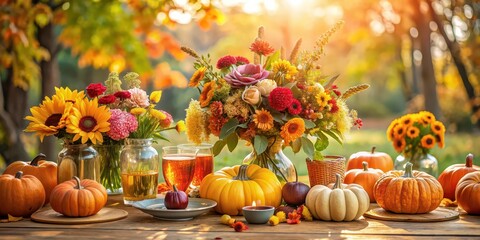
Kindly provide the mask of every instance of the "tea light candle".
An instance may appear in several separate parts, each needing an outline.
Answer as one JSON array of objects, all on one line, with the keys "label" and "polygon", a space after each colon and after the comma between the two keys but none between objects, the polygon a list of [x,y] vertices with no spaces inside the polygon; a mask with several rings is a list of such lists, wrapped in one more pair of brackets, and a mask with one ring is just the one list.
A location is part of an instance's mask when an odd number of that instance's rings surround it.
[{"label": "tea light candle", "polygon": [[256,206],[255,201],[254,203],[253,201],[252,206],[246,206],[242,208],[243,214],[247,222],[253,224],[263,224],[267,223],[270,218],[273,214],[275,209],[273,206]]}]

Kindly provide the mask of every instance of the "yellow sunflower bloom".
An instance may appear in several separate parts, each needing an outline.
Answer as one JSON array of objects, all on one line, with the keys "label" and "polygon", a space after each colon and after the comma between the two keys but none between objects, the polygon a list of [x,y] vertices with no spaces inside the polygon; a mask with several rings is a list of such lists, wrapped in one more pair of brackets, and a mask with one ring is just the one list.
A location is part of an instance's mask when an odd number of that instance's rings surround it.
[{"label": "yellow sunflower bloom", "polygon": [[403,138],[405,136],[406,132],[406,128],[402,124],[398,124],[394,129],[393,132],[394,130],[394,138]]},{"label": "yellow sunflower bloom", "polygon": [[198,86],[200,81],[204,78],[206,70],[207,70],[206,67],[200,67],[200,68],[196,70],[190,79],[189,83],[188,84],[189,87],[196,87]]},{"label": "yellow sunflower bloom", "polygon": [[331,100],[331,95],[324,91],[319,93],[315,96],[318,104],[322,109],[328,105],[328,101]]},{"label": "yellow sunflower bloom", "polygon": [[420,131],[417,127],[413,126],[411,126],[407,128],[407,130],[406,135],[410,138],[412,139],[418,137],[420,133]]},{"label": "yellow sunflower bloom", "polygon": [[55,92],[56,92],[54,96],[57,96],[62,100],[66,102],[70,102],[74,103],[85,98],[85,94],[84,91],[73,90],[73,91],[67,87],[64,88],[62,87],[59,88],[55,87]]},{"label": "yellow sunflower bloom", "polygon": [[431,130],[432,130],[434,134],[439,135],[441,134],[442,136],[445,132],[445,127],[443,123],[439,121],[434,121],[431,125]]},{"label": "yellow sunflower bloom", "polygon": [[400,153],[401,152],[405,149],[406,145],[406,140],[403,138],[395,138],[394,141],[394,149],[398,152]]},{"label": "yellow sunflower bloom", "polygon": [[78,101],[73,105],[72,114],[69,116],[67,124],[67,132],[70,133],[75,134],[72,140],[75,142],[80,139],[82,144],[87,142],[89,139],[94,144],[103,142],[103,138],[102,133],[108,132],[110,129],[110,124],[108,121],[110,117],[111,113],[106,106],[98,106],[98,101],[96,98],[92,100],[85,99]]},{"label": "yellow sunflower bloom", "polygon": [[420,111],[419,114],[420,122],[424,124],[425,125],[429,124],[435,121],[435,117],[431,112],[425,111]]},{"label": "yellow sunflower bloom", "polygon": [[438,134],[440,135],[435,135],[435,139],[437,143],[440,148],[443,148],[445,143],[444,136],[444,134]]},{"label": "yellow sunflower bloom", "polygon": [[272,115],[267,110],[261,109],[263,110],[255,110],[256,114],[253,115],[253,120],[255,123],[258,129],[265,131],[266,131],[270,130],[273,126],[274,124]]},{"label": "yellow sunflower bloom", "polygon": [[57,134],[59,130],[65,127],[66,121],[70,113],[72,107],[72,103],[66,102],[54,95],[51,100],[48,96],[39,106],[35,106],[30,109],[32,116],[28,116],[24,119],[31,121],[30,122],[24,131],[29,132],[35,132],[36,135],[40,137],[40,141],[43,142],[44,137],[52,135]]},{"label": "yellow sunflower bloom", "polygon": [[280,134],[281,136],[284,140],[286,145],[289,145],[291,141],[292,142],[296,140],[298,138],[302,136],[305,130],[305,124],[303,119],[301,118],[292,118],[283,126],[282,126]]},{"label": "yellow sunflower bloom", "polygon": [[409,127],[413,125],[414,121],[415,121],[414,116],[413,114],[410,114],[406,115],[402,117],[401,117],[399,121],[401,122],[401,124],[408,128]]},{"label": "yellow sunflower bloom", "polygon": [[394,119],[396,120],[393,120],[387,129],[387,132],[386,130],[388,140],[391,141],[395,138],[394,130],[397,125],[400,124],[399,119]]},{"label": "yellow sunflower bloom", "polygon": [[424,136],[423,136],[421,140],[421,146],[425,148],[430,149],[434,147],[436,142],[435,137],[429,134]]},{"label": "yellow sunflower bloom", "polygon": [[285,79],[289,81],[293,80],[294,75],[298,73],[298,71],[296,67],[292,65],[289,61],[280,59],[272,63],[272,71],[275,76],[278,75],[284,76]]}]

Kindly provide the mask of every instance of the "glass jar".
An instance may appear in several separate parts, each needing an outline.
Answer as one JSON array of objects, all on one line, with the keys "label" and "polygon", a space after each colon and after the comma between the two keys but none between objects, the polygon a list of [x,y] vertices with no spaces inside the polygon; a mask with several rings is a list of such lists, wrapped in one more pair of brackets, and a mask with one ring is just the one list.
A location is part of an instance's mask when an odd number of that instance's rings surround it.
[{"label": "glass jar", "polygon": [[282,152],[283,140],[279,137],[274,137],[269,139],[269,143],[268,146],[264,152],[258,155],[253,146],[252,147],[252,152],[245,157],[243,161],[244,164],[256,164],[264,168],[270,169],[274,173],[275,173],[280,182],[286,183],[284,182],[296,181],[297,176],[296,169],[294,165],[288,157]]},{"label": "glass jar", "polygon": [[115,195],[122,194],[121,176],[120,163],[120,151],[123,145],[119,144],[109,144],[107,145],[95,145],[94,147],[99,155],[101,167],[100,168],[100,172],[101,184],[106,188],[108,195]]},{"label": "glass jar", "polygon": [[121,176],[124,199],[124,204],[130,205],[137,201],[156,198],[157,194],[159,163],[159,155],[156,149],[152,147],[152,138],[144,139],[127,138],[120,153],[121,171]]},{"label": "glass jar", "polygon": [[81,179],[91,179],[100,182],[100,159],[97,152],[91,145],[87,144],[74,144],[64,143],[63,148],[58,155],[57,179],[58,183],[70,180],[75,176]]},{"label": "glass jar", "polygon": [[438,177],[438,162],[436,158],[432,155],[430,154],[413,154],[414,158],[409,157],[405,157],[405,155],[401,154],[397,156],[395,160],[394,165],[395,170],[405,170],[405,166],[407,162],[411,162],[413,164],[412,168],[413,170],[422,171],[427,173],[435,177]]}]

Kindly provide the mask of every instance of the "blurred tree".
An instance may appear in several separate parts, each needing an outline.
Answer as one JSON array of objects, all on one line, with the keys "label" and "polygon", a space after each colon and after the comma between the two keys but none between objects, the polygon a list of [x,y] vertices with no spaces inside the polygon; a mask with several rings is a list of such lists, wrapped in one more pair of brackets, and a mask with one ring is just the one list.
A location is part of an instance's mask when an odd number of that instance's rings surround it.
[{"label": "blurred tree", "polygon": [[[58,63],[56,57],[62,47],[70,48],[72,53],[79,56],[78,66],[92,66],[96,68],[107,68],[111,71],[120,71],[127,69],[141,73],[145,82],[153,80],[156,86],[181,85],[187,80],[181,75],[164,64],[153,68],[149,59],[155,59],[167,52],[178,60],[184,58],[176,39],[165,31],[160,30],[160,26],[174,27],[178,23],[186,23],[195,18],[202,29],[208,29],[214,22],[221,23],[224,19],[222,13],[208,1],[195,0],[185,1],[165,0],[161,1],[141,0],[118,1],[114,0],[99,1],[93,0],[78,1],[58,0],[1,0],[0,5],[0,32],[2,39],[0,46],[0,129],[5,134],[0,134],[0,153],[7,162],[29,159],[19,137],[25,125],[23,118],[27,113],[27,104],[29,89],[33,86],[40,86],[41,98],[54,94],[54,86],[60,86]],[[41,151],[51,157],[56,155],[53,148],[54,140],[48,137],[41,147]],[[168,84],[157,82],[169,79]],[[157,76],[161,70],[169,70],[161,73],[162,77]]]}]

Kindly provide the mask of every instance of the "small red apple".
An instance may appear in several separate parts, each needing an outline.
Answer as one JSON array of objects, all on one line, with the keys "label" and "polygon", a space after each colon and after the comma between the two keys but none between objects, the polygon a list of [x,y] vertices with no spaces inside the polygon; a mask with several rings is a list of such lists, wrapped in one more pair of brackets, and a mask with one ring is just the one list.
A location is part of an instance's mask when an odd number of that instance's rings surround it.
[{"label": "small red apple", "polygon": [[304,204],[307,194],[310,189],[311,188],[307,185],[301,182],[295,181],[297,182],[288,182],[283,186],[282,191],[282,196],[285,202],[290,205],[298,206]]},{"label": "small red apple", "polygon": [[175,185],[173,185],[173,191],[168,191],[165,196],[164,204],[167,209],[183,209],[187,208],[188,204],[188,195],[183,191],[178,191]]}]

